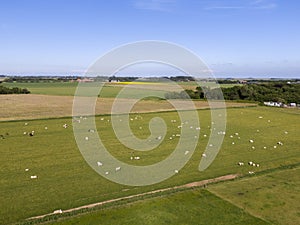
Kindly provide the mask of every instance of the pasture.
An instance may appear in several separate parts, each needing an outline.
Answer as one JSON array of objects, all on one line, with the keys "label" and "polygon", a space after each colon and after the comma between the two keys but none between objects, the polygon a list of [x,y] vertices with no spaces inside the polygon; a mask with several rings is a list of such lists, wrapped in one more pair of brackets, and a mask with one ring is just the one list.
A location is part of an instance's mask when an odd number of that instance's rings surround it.
[{"label": "pasture", "polygon": [[146,199],[122,206],[105,209],[92,213],[78,217],[75,217],[67,221],[56,222],[55,224],[64,225],[71,224],[108,225],[113,224],[120,225],[143,224],[147,225],[168,224],[180,225],[184,224],[211,225],[228,225],[249,224],[264,225],[268,223],[258,218],[256,218],[248,214],[241,209],[231,204],[203,189],[195,189],[197,190],[192,190],[170,194],[163,198],[159,197],[155,197],[151,199]]},{"label": "pasture", "polygon": [[[258,172],[286,165],[299,163],[300,156],[298,148],[299,144],[298,126],[300,118],[297,110],[286,110],[262,107],[252,107],[250,108],[236,108],[228,109],[227,128],[223,145],[217,157],[210,167],[202,173],[198,171],[199,161],[207,143],[211,124],[209,110],[198,110],[201,125],[200,138],[195,153],[185,167],[172,177],[158,184],[141,187],[132,187],[116,184],[100,176],[87,165],[77,148],[73,134],[71,118],[29,120],[5,122],[0,122],[0,134],[4,136],[0,141],[0,194],[0,224],[8,224],[23,221],[27,218],[52,212],[58,209],[62,210],[119,197],[141,193],[161,188],[169,187],[216,177],[228,174],[237,174],[246,175],[252,170],[254,178]],[[124,162],[140,166],[153,164],[168,156],[177,144],[179,137],[170,140],[169,137],[179,132],[180,121],[176,112],[162,112],[158,113],[140,113],[132,114],[131,128],[137,136],[142,138],[149,136],[148,123],[153,117],[161,117],[166,123],[168,127],[166,138],[156,149],[146,152],[133,152],[141,158],[135,161],[130,160],[133,151],[125,147],[117,140],[112,129],[109,115],[100,115],[96,117],[97,130],[106,147],[115,157]],[[179,195],[187,195],[187,199],[199,196],[199,201],[212,198],[212,202],[220,202],[221,209],[225,207],[227,203],[205,191],[181,193]],[[255,221],[264,225],[260,220],[254,218],[234,206],[230,206],[233,210],[237,210],[241,215],[238,221]],[[176,195],[169,203],[167,199],[154,199],[152,203],[159,201],[171,207],[178,201]],[[175,221],[174,214],[166,212],[166,221]],[[107,214],[107,219],[117,218],[112,209]],[[145,203],[141,202],[129,207],[138,207],[142,211],[148,209],[139,205]],[[259,167],[248,166],[249,161],[259,163]],[[31,137],[27,133],[35,130],[35,135]],[[124,215],[128,212],[128,208],[122,208]],[[238,166],[237,162],[244,162],[245,166]],[[129,218],[124,218],[124,222],[132,221]],[[30,179],[31,176],[37,176],[37,179]],[[285,216],[289,216],[290,211],[287,211]],[[284,145],[278,145],[279,140]],[[170,120],[177,120],[176,124]],[[215,224],[220,224],[217,219]],[[191,212],[193,216],[197,212]],[[69,125],[64,128],[64,124]],[[99,213],[103,215],[105,211]]]},{"label": "pasture", "polygon": [[228,201],[256,217],[261,218],[273,224],[280,224],[293,225],[298,223],[300,215],[299,216],[300,208],[300,198],[299,194],[300,192],[299,167],[297,167],[292,169],[276,171],[259,176],[216,185],[211,186],[208,190],[220,197]]},{"label": "pasture", "polygon": [[[45,95],[66,96],[74,96],[78,83],[79,82],[44,82],[28,83],[17,82],[13,83],[3,83],[4,86],[9,87],[13,87],[26,88],[33,94]],[[112,98],[116,97],[120,90],[125,86],[129,84],[133,85],[141,82],[121,82],[119,83],[105,83],[103,87],[101,94],[100,92],[102,98]],[[194,90],[199,85],[195,82],[177,82],[183,89],[190,89]],[[137,87],[138,88],[131,87],[132,91],[128,94],[130,98],[134,97],[138,98],[143,90]],[[221,87],[230,87],[242,84],[220,84]],[[157,84],[164,84],[162,83],[154,83],[148,82],[150,87],[154,89]],[[210,87],[216,85],[211,82],[207,82],[203,85]],[[152,92],[154,94],[158,92],[153,90],[148,92],[150,93]],[[163,93],[165,92],[159,91]]]}]

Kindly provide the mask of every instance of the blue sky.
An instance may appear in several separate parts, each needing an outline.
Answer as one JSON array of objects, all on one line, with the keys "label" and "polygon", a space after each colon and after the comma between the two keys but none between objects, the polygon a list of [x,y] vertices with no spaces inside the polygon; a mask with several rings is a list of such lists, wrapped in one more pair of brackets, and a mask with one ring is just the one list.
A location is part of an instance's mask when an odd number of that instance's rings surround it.
[{"label": "blue sky", "polygon": [[100,56],[111,49],[129,42],[145,40],[159,40],[172,42],[183,46],[193,51],[203,59],[218,77],[300,77],[300,1],[296,0],[79,0],[13,0],[7,1],[1,0],[0,5],[0,74],[76,74],[83,71]]}]

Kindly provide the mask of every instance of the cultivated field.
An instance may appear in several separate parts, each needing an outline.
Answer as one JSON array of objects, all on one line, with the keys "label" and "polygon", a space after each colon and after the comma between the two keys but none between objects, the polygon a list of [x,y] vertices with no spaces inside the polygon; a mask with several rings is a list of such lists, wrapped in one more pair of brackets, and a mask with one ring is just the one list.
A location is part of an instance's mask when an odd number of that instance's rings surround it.
[{"label": "cultivated field", "polygon": [[[78,83],[76,82],[48,82],[42,83],[44,82],[34,83],[20,83],[16,82],[14,83],[3,83],[4,86],[9,87],[13,87],[26,88],[31,91],[32,94],[50,95],[65,96],[73,96],[76,90]],[[106,98],[111,98],[115,97],[122,88],[131,82],[122,82],[120,83],[106,83],[103,88],[101,95],[101,97]],[[183,89],[194,89],[199,85],[195,82],[177,82]],[[131,93],[131,97],[135,94],[139,98],[139,88],[135,88]],[[241,84],[221,84],[220,87],[230,87],[235,86]],[[202,85],[209,86],[215,86],[215,83],[207,82]],[[152,87],[156,87],[155,86],[160,83],[153,83]]]},{"label": "cultivated field", "polygon": [[[26,119],[49,118],[54,118],[61,117],[72,116],[73,97],[69,96],[60,96],[42,95],[31,94],[27,95],[0,95],[0,100],[2,107],[0,114],[0,121],[15,120]],[[135,106],[132,111],[136,113],[141,112],[146,112],[169,111],[174,110],[174,107],[165,100],[152,100],[148,99],[139,101]],[[98,98],[96,107],[95,112],[97,114],[110,114],[112,105],[114,101],[114,98]],[[229,102],[226,103],[227,107],[233,107],[256,106],[256,104],[250,103],[240,103],[227,101]],[[195,107],[198,109],[204,109],[209,108],[208,102],[204,101],[194,101]],[[122,99],[124,104],[131,102],[131,99]]]},{"label": "cultivated field", "polygon": [[[58,209],[64,210],[88,204],[149,191],[216,177],[228,174],[248,175],[249,170],[255,172],[249,179],[249,184],[256,178],[258,172],[299,163],[300,156],[298,148],[299,144],[299,126],[300,118],[297,110],[279,109],[260,107],[250,108],[236,108],[228,109],[227,128],[224,142],[221,150],[213,164],[203,172],[198,171],[199,161],[209,139],[203,135],[209,136],[211,122],[209,110],[198,110],[201,126],[200,139],[195,152],[186,166],[171,178],[158,184],[142,187],[129,187],[111,182],[100,176],[87,165],[77,147],[73,135],[71,118],[29,120],[5,122],[0,123],[1,144],[0,153],[0,224],[9,224],[24,220],[30,217],[50,213]],[[178,217],[183,218],[190,216],[190,225],[199,220],[201,215],[203,221],[209,221],[209,224],[223,224],[219,222],[224,218],[224,224],[265,224],[266,222],[252,216],[257,216],[271,222],[278,221],[282,224],[292,224],[285,217],[299,219],[299,215],[287,207],[281,219],[270,220],[271,212],[258,214],[258,209],[250,203],[245,208],[245,200],[229,196],[236,191],[244,193],[247,188],[244,180],[237,180],[223,185],[232,185],[234,191],[222,191],[223,183],[218,184],[214,189],[207,189],[228,200],[224,200],[204,190],[200,190],[177,193],[166,198],[150,199],[119,208],[121,215],[120,222],[128,223],[133,221],[132,214],[135,209],[140,211],[141,215],[149,216],[149,224],[154,224],[158,221],[146,212],[161,212],[157,219],[164,217],[160,224],[176,223]],[[149,135],[148,124],[151,118],[158,116],[165,120],[168,127],[166,138],[156,149],[148,152],[134,152],[134,154],[140,156],[140,160],[130,160],[133,151],[125,147],[117,140],[112,129],[109,115],[96,117],[97,130],[105,145],[113,155],[121,161],[140,166],[152,164],[160,161],[171,153],[180,138],[168,139],[181,131],[178,127],[181,123],[176,112],[145,113],[132,114],[131,127],[136,136],[143,138]],[[116,209],[112,208],[107,211],[101,211],[97,214],[90,214],[74,219],[77,223],[95,220],[91,224],[100,224],[94,219],[101,215],[101,224],[108,224],[119,219]],[[265,190],[265,194],[259,195],[260,188],[256,191],[252,182],[251,189],[260,208],[279,207],[281,202],[276,206],[276,199]],[[287,194],[288,202],[293,208],[297,204],[296,199],[289,196],[298,197],[297,189],[290,189],[292,194]],[[293,186],[294,178],[287,179],[284,175],[280,176],[274,175],[277,182]],[[286,186],[278,185],[278,191],[284,199]],[[259,185],[269,187],[271,182],[262,178]],[[179,207],[179,212],[189,212],[187,214],[171,212],[174,207]],[[258,163],[260,167],[254,167],[246,164],[250,161]],[[215,209],[214,216],[207,219],[206,215],[210,214]],[[33,129],[35,133],[34,137],[27,136]],[[181,207],[176,206],[180,200],[185,203]],[[250,200],[252,195],[240,195]],[[238,166],[237,162],[244,162],[245,166]],[[201,207],[202,203],[207,205],[206,210]],[[191,209],[197,202],[201,205]],[[35,174],[38,179],[29,179]],[[278,145],[279,140],[284,145]],[[227,209],[235,213],[228,213]],[[273,203],[264,203],[269,200]],[[64,124],[69,125],[65,129]],[[253,139],[253,143],[248,142]]]}]

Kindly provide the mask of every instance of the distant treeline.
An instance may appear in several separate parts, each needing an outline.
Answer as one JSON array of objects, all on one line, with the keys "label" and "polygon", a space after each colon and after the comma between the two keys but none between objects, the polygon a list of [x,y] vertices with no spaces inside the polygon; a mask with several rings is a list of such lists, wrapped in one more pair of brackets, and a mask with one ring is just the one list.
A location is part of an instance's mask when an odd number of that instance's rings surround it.
[{"label": "distant treeline", "polygon": [[274,82],[266,82],[268,83],[254,84],[248,84],[241,86],[235,86],[228,88],[218,88],[212,89],[209,87],[197,87],[195,91],[191,90],[186,90],[179,93],[177,92],[172,92],[166,93],[165,97],[168,99],[182,99],[186,98],[199,99],[210,99],[219,100],[223,98],[226,100],[242,100],[262,102],[272,101],[275,102],[280,102],[285,104],[290,103],[295,103],[300,104],[300,83]]},{"label": "distant treeline", "polygon": [[28,76],[24,77],[20,76],[15,76],[11,77],[7,77],[4,81],[8,83],[18,82],[19,83],[39,83],[56,82],[69,82],[72,80],[76,80],[80,78],[81,77],[73,76],[65,76],[57,77],[39,76]]},{"label": "distant treeline", "polygon": [[28,94],[31,92],[25,88],[24,89],[16,87],[8,88],[10,87],[5,87],[1,85],[0,86],[0,94]]}]

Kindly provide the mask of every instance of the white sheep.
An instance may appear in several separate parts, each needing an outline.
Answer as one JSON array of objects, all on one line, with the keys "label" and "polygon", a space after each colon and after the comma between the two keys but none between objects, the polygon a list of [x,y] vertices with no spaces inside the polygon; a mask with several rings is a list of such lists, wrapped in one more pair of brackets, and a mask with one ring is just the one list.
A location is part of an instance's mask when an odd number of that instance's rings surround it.
[{"label": "white sheep", "polygon": [[250,143],[254,143],[254,142],[251,138],[249,141]]},{"label": "white sheep", "polygon": [[59,210],[56,210],[52,213],[55,214],[61,214],[63,212],[60,208]]},{"label": "white sheep", "polygon": [[97,164],[97,166],[102,166],[104,164],[102,162],[98,161]]},{"label": "white sheep", "polygon": [[29,178],[33,179],[37,179],[37,175],[33,175]]},{"label": "white sheep", "polygon": [[184,155],[185,154],[186,156],[189,152],[190,151],[185,151]]},{"label": "white sheep", "polygon": [[116,167],[115,170],[117,172],[121,170],[121,167]]},{"label": "white sheep", "polygon": [[202,157],[206,157],[208,156],[204,153],[203,152]]}]

